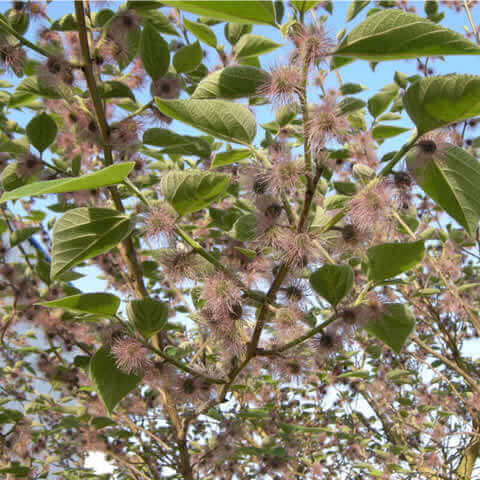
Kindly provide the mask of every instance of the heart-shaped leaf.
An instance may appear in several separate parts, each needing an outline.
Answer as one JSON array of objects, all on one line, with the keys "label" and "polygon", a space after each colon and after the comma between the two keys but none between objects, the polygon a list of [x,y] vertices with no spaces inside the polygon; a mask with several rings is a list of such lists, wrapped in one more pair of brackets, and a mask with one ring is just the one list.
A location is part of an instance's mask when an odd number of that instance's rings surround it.
[{"label": "heart-shaped leaf", "polygon": [[56,124],[52,117],[43,112],[31,120],[26,127],[27,136],[31,143],[39,152],[43,152],[55,139],[57,134],[58,129]]},{"label": "heart-shaped leaf", "polygon": [[112,185],[116,184],[124,180],[133,168],[135,162],[125,162],[113,165],[101,170],[81,177],[67,178],[34,183],[26,185],[4,193],[0,199],[0,203],[29,196],[35,196],[54,193],[72,192],[74,191],[96,189],[103,186]]},{"label": "heart-shaped leaf", "polygon": [[335,55],[346,57],[355,57],[375,61],[413,58],[425,56],[460,55],[480,55],[480,48],[475,45],[456,32],[436,24],[422,17],[397,9],[387,9],[369,16],[357,26],[345,37],[336,51]]},{"label": "heart-shaped leaf", "polygon": [[209,75],[200,82],[191,98],[196,99],[224,98],[231,99],[246,97],[256,95],[260,86],[264,84],[268,77],[266,72],[256,67],[240,65],[226,67]]},{"label": "heart-shaped leaf", "polygon": [[140,300],[131,300],[127,307],[127,313],[129,320],[132,324],[145,338],[149,338],[158,332],[162,330],[168,319],[168,309],[165,303],[149,298],[145,298]]},{"label": "heart-shaped leaf", "polygon": [[480,115],[480,77],[471,75],[443,75],[422,78],[408,88],[403,98],[407,113],[416,125],[419,134],[456,122]]},{"label": "heart-shaped leaf", "polygon": [[391,278],[412,268],[422,261],[425,253],[424,242],[420,241],[408,243],[386,243],[373,246],[367,250],[368,264],[369,269],[368,273],[369,279],[378,282],[386,279]]},{"label": "heart-shaped leaf", "polygon": [[66,211],[55,224],[52,233],[53,238],[51,272],[51,280],[86,259],[94,257],[109,250],[114,247],[130,233],[132,227],[129,217],[115,210],[100,208],[92,208],[83,207]]},{"label": "heart-shaped leaf", "polygon": [[431,198],[461,225],[465,228],[469,235],[473,236],[480,219],[480,166],[478,160],[471,156],[468,152],[457,146],[445,143],[438,146],[437,153],[424,163],[419,162],[415,149],[408,153],[406,159],[407,166],[414,176],[417,183],[425,192]]},{"label": "heart-shaped leaf", "polygon": [[159,109],[162,113],[216,137],[229,141],[241,144],[250,144],[256,136],[256,122],[254,117],[247,107],[239,104],[222,100],[164,100],[156,97],[156,102]]},{"label": "heart-shaped leaf", "polygon": [[120,304],[120,299],[113,294],[100,292],[102,293],[90,293],[74,295],[51,301],[38,303],[40,305],[50,308],[59,308],[79,313],[83,313],[109,317],[111,317],[115,315]]},{"label": "heart-shaped leaf", "polygon": [[102,346],[94,355],[90,360],[89,369],[89,375],[93,385],[102,401],[110,414],[118,403],[129,393],[135,389],[140,382],[141,378],[135,375],[130,375],[126,374],[117,368],[114,358],[106,348]]},{"label": "heart-shaped leaf", "polygon": [[354,281],[354,274],[352,268],[347,265],[333,265],[327,264],[322,267],[311,274],[310,279],[310,283],[312,287],[317,293],[328,301],[331,305],[335,306],[352,290]]},{"label": "heart-shaped leaf", "polygon": [[415,318],[410,310],[405,304],[386,304],[385,310],[378,319],[373,319],[366,324],[365,329],[372,335],[383,341],[387,345],[391,347],[395,352],[400,353],[402,347],[413,329],[415,322]]},{"label": "heart-shaped leaf", "polygon": [[226,189],[230,180],[230,175],[219,174],[197,170],[188,170],[186,171],[172,171],[163,176],[160,187],[162,193],[179,215],[184,215],[201,209],[206,207],[220,197]]}]

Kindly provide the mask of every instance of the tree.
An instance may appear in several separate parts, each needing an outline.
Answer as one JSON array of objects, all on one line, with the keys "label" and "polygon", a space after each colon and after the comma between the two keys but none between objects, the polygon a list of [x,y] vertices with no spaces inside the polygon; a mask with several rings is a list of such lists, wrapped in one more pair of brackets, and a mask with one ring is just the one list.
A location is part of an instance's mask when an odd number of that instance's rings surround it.
[{"label": "tree", "polygon": [[[421,12],[404,2],[352,2],[346,11],[348,27],[334,38],[327,32],[336,2],[177,1],[95,5],[87,0],[72,2],[70,13],[52,20],[57,7],[34,2],[14,2],[0,18],[0,59],[7,79],[0,82],[2,247],[0,271],[2,298],[1,344],[0,471],[9,478],[105,478],[84,466],[89,451],[104,451],[118,479],[361,479],[472,479],[480,445],[479,366],[467,346],[478,337],[480,169],[474,131],[480,110],[480,76],[456,74],[436,75],[431,62],[460,54],[475,62],[480,49],[471,3],[445,2],[445,6],[466,14],[470,22],[466,37],[442,25],[450,19],[435,1],[426,1]],[[409,76],[395,69],[392,82],[362,101],[364,85],[341,80],[341,67],[368,60],[373,71],[384,60],[399,69],[404,59],[416,59],[419,73]],[[289,61],[261,68],[260,57],[283,48]],[[407,142],[380,156],[384,146],[407,134]],[[32,28],[46,24],[35,39]]]}]

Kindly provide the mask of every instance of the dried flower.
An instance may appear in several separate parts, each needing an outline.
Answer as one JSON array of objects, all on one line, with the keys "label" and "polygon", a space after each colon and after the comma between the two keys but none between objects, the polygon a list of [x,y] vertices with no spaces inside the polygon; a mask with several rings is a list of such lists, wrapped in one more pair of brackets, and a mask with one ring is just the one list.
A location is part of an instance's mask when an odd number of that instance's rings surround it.
[{"label": "dried flower", "polygon": [[201,296],[205,301],[205,306],[212,311],[213,315],[221,315],[228,311],[232,319],[238,318],[241,314],[242,291],[234,281],[221,272],[218,272],[206,278],[204,283]]},{"label": "dried flower", "polygon": [[173,74],[168,74],[153,81],[151,85],[151,93],[153,97],[157,97],[165,99],[170,99],[178,97],[182,83],[180,77]]},{"label": "dried flower", "polygon": [[269,97],[273,103],[280,105],[288,104],[296,102],[302,90],[302,76],[301,72],[296,66],[290,65],[286,65],[273,68],[270,73],[268,78],[264,84],[258,89],[258,94]]},{"label": "dried flower", "polygon": [[26,153],[20,155],[18,159],[16,170],[17,175],[26,178],[36,175],[40,173],[42,169],[42,163],[39,157],[31,153]]},{"label": "dried flower", "polygon": [[110,144],[114,150],[128,153],[132,153],[136,149],[139,142],[138,136],[139,126],[137,122],[133,119],[125,119],[111,126],[109,138]]},{"label": "dried flower", "polygon": [[320,359],[325,359],[333,353],[341,349],[343,344],[342,337],[334,326],[329,326],[320,333],[312,337],[311,344],[314,350]]},{"label": "dried flower", "polygon": [[40,82],[49,87],[57,87],[62,83],[72,87],[74,80],[73,70],[69,61],[62,55],[50,55],[47,59],[45,64],[38,67],[38,77]]},{"label": "dried flower", "polygon": [[183,376],[179,376],[174,387],[175,392],[179,399],[193,403],[205,402],[205,401],[209,400],[212,392],[210,383],[198,376],[188,375]]},{"label": "dried flower", "polygon": [[185,279],[194,279],[198,275],[201,264],[200,263],[197,255],[192,251],[184,251],[170,248],[166,248],[158,252],[156,256],[162,268],[164,275],[174,283],[178,283]]},{"label": "dried flower", "polygon": [[289,157],[285,157],[273,162],[272,167],[266,172],[266,183],[274,194],[279,195],[283,192],[294,191],[296,186],[303,171],[303,166],[298,159],[293,159]]},{"label": "dried flower", "polygon": [[18,46],[14,46],[7,43],[2,43],[0,46],[0,65],[8,71],[9,70],[13,71],[17,77],[21,75],[26,62],[26,55],[25,51],[22,47]]},{"label": "dried flower", "polygon": [[128,374],[142,374],[145,370],[151,366],[151,361],[148,357],[149,350],[136,340],[130,337],[118,338],[114,340],[111,348],[111,352],[115,358],[117,367],[121,370]]}]

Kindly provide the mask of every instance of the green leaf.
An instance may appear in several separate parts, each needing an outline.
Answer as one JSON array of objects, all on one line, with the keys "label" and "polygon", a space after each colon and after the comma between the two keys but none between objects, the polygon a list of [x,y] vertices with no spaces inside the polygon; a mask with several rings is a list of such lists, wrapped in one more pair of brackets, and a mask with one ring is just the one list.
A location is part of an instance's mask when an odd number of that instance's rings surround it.
[{"label": "green leaf", "polygon": [[246,159],[250,155],[250,151],[247,149],[241,149],[237,150],[231,150],[223,152],[216,153],[210,168],[213,169],[222,166],[228,165]]},{"label": "green leaf", "polygon": [[169,116],[218,138],[237,143],[249,145],[256,136],[256,122],[254,117],[246,106],[222,100],[164,100],[156,97],[156,102],[158,107],[161,112]]},{"label": "green leaf", "polygon": [[463,227],[472,238],[480,218],[480,197],[479,193],[480,179],[480,166],[478,160],[461,148],[450,144],[441,144],[439,152],[426,162],[419,163],[415,150],[411,150],[407,155],[406,160],[407,166],[415,178],[417,183],[424,191],[431,198]]},{"label": "green leaf", "polygon": [[346,21],[348,22],[355,18],[370,2],[369,0],[353,0],[350,4],[347,11],[346,17]]},{"label": "green leaf", "polygon": [[144,26],[141,36],[140,45],[140,56],[145,70],[154,81],[167,73],[170,62],[170,54],[168,44],[151,24],[148,21]]},{"label": "green leaf", "polygon": [[368,101],[368,109],[371,115],[376,118],[377,117],[386,110],[388,106],[397,95],[399,90],[398,84],[393,83],[392,84],[388,84],[383,87],[380,92],[371,97]]},{"label": "green leaf", "polygon": [[254,24],[264,24],[275,25],[275,14],[271,2],[255,1],[249,1],[247,2],[235,0],[209,1],[183,0],[167,0],[160,3],[178,8],[192,13],[230,22]]},{"label": "green leaf", "polygon": [[129,87],[123,83],[118,81],[113,80],[109,81],[103,82],[98,85],[98,90],[100,95],[102,99],[121,98],[129,98],[135,101],[135,97]]},{"label": "green leaf", "polygon": [[62,31],[77,31],[78,27],[75,16],[71,13],[63,16],[57,20],[52,23],[49,30]]},{"label": "green leaf", "polygon": [[59,91],[54,88],[48,87],[40,84],[36,76],[32,76],[24,79],[17,87],[15,91],[10,98],[9,103],[9,108],[16,108],[28,103],[39,96],[44,98],[55,99],[61,98]]},{"label": "green leaf", "polygon": [[18,229],[11,233],[10,238],[10,247],[14,247],[25,241],[40,230],[40,227],[24,227],[26,228]]},{"label": "green leaf", "polygon": [[[139,16],[142,18],[143,22],[147,21],[153,25],[158,32],[169,35],[180,36],[175,27],[170,21],[158,8],[158,1],[156,7],[155,5],[155,10],[151,9],[146,10],[143,12],[139,12]],[[132,6],[131,8],[135,8],[140,2],[136,0],[137,1],[129,2]]]},{"label": "green leaf", "polygon": [[200,99],[221,98],[232,99],[251,96],[257,94],[259,87],[265,83],[268,77],[267,73],[262,70],[251,66],[237,65],[235,66],[230,66],[212,73],[202,80],[191,97],[193,99]]},{"label": "green leaf", "polygon": [[82,207],[69,210],[58,219],[54,226],[52,233],[53,238],[51,272],[50,276],[53,281],[57,276],[83,261],[108,251],[114,247],[130,233],[132,227],[129,217],[115,210],[100,208],[92,208]]},{"label": "green leaf", "polygon": [[31,143],[39,152],[43,152],[48,146],[52,144],[56,137],[58,129],[56,124],[52,117],[45,113],[41,113],[31,120],[26,127],[26,134]]},{"label": "green leaf", "polygon": [[225,24],[224,33],[225,37],[231,45],[235,45],[243,34],[251,33],[252,29],[252,25],[248,24],[230,23]]},{"label": "green leaf", "polygon": [[235,49],[235,53],[236,57],[240,59],[265,54],[278,48],[282,45],[273,41],[268,38],[261,36],[253,34],[244,34],[237,43]]},{"label": "green leaf", "polygon": [[179,49],[175,54],[173,58],[173,64],[177,73],[188,73],[193,71],[197,69],[201,63],[203,56],[203,52],[201,46],[197,40],[195,43],[188,45]]},{"label": "green leaf", "polygon": [[408,243],[386,243],[374,246],[367,250],[368,264],[369,269],[368,272],[369,279],[377,282],[394,277],[399,274],[408,271],[422,261],[425,253],[424,243],[422,239],[420,241]]},{"label": "green leaf", "polygon": [[410,86],[405,93],[403,100],[407,113],[416,125],[420,135],[433,129],[476,116],[480,114],[480,77],[471,75],[444,75],[423,78]]},{"label": "green leaf", "polygon": [[392,348],[395,352],[400,353],[402,347],[412,330],[415,324],[415,319],[412,313],[405,304],[386,304],[386,309],[379,319],[373,319],[364,327],[369,333],[379,339]]},{"label": "green leaf", "polygon": [[377,140],[380,139],[384,139],[393,137],[408,131],[411,130],[408,128],[400,127],[392,125],[379,124],[372,129],[372,134],[373,138]]},{"label": "green leaf", "polygon": [[317,293],[328,301],[331,305],[335,306],[352,290],[354,281],[354,274],[352,268],[347,265],[333,265],[327,264],[322,267],[311,274],[310,279],[310,283],[312,287]]},{"label": "green leaf", "polygon": [[319,0],[293,0],[290,2],[295,9],[302,13],[304,13],[315,6],[319,3],[320,3]]},{"label": "green leaf", "polygon": [[255,239],[257,235],[256,231],[257,219],[254,214],[247,214],[241,216],[235,223],[229,233],[229,235],[237,240],[242,241],[250,241]]},{"label": "green leaf", "polygon": [[161,153],[169,154],[192,155],[205,158],[210,156],[211,151],[211,147],[209,143],[201,138],[177,134],[167,129],[159,128],[153,128],[145,131],[143,137],[143,144],[153,145],[158,147],[162,147]]},{"label": "green leaf", "polygon": [[120,304],[120,299],[115,295],[108,293],[85,293],[66,297],[51,301],[37,303],[40,305],[50,308],[59,308],[78,313],[83,313],[101,316],[111,317],[115,315]]},{"label": "green leaf", "polygon": [[10,163],[3,169],[1,177],[1,182],[3,189],[7,192],[14,190],[20,187],[25,184],[27,180],[17,175],[16,170],[19,163],[15,161]]},{"label": "green leaf", "polygon": [[35,196],[54,193],[72,192],[74,191],[96,189],[100,187],[117,184],[125,179],[134,166],[134,162],[122,162],[108,167],[99,171],[85,175],[81,177],[67,178],[31,183],[4,193],[0,199],[0,203],[29,196]]},{"label": "green leaf", "polygon": [[127,307],[127,316],[134,327],[147,339],[162,330],[168,319],[168,309],[165,303],[149,298],[145,298],[140,300],[134,300],[130,301]]},{"label": "green leaf", "polygon": [[414,58],[424,56],[463,55],[480,55],[480,49],[461,35],[449,29],[445,28],[419,16],[395,8],[381,11],[369,16],[349,33],[344,39],[334,54],[344,57],[353,57],[375,61]]},{"label": "green leaf", "polygon": [[140,382],[141,378],[135,375],[129,375],[124,373],[116,367],[114,357],[105,347],[101,347],[94,355],[91,359],[89,366],[89,376],[96,391],[110,414],[118,403],[129,393],[135,389]]},{"label": "green leaf", "polygon": [[171,171],[162,177],[160,188],[162,193],[178,214],[182,216],[189,213],[205,208],[219,198],[225,192],[230,180],[230,175],[219,174],[192,169],[184,171]]},{"label": "green leaf", "polygon": [[369,88],[361,84],[355,83],[344,83],[340,88],[342,95],[349,95],[358,93],[367,89]]},{"label": "green leaf", "polygon": [[216,36],[214,31],[206,25],[198,22],[192,22],[185,18],[183,20],[183,24],[187,30],[188,30],[200,40],[204,43],[214,48],[217,46],[217,41]]}]

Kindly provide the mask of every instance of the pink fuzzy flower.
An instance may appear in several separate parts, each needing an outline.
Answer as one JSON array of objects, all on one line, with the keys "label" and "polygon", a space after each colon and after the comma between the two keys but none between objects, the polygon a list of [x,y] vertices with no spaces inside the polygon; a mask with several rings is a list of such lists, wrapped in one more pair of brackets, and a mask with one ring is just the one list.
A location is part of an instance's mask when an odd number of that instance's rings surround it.
[{"label": "pink fuzzy flower", "polygon": [[50,55],[47,59],[44,65],[40,65],[38,68],[38,77],[40,82],[46,86],[51,87],[57,87],[63,83],[64,85],[72,86],[74,82],[73,70],[69,61],[62,55]]},{"label": "pink fuzzy flower", "polygon": [[148,238],[154,240],[168,242],[173,238],[176,224],[176,220],[172,213],[171,209],[165,206],[152,206],[147,213],[146,218],[146,229]]},{"label": "pink fuzzy flower", "polygon": [[115,339],[111,348],[111,352],[115,358],[117,367],[121,370],[128,374],[141,374],[151,366],[151,360],[148,358],[149,350],[136,340],[132,338],[129,337],[125,338],[119,338]]},{"label": "pink fuzzy flower", "polygon": [[24,178],[28,178],[32,176],[37,175],[41,172],[42,168],[42,163],[40,159],[35,155],[31,153],[27,153],[19,155],[16,170],[17,175]]},{"label": "pink fuzzy flower", "polygon": [[352,225],[353,225],[359,230],[364,231],[373,230],[380,228],[388,233],[392,225],[392,218],[389,211],[394,207],[394,202],[393,191],[390,185],[384,180],[375,179],[366,186],[348,202],[349,211],[348,216]]},{"label": "pink fuzzy flower", "polygon": [[139,143],[138,132],[139,134],[139,124],[133,119],[125,119],[111,126],[109,138],[110,145],[114,150],[122,152],[131,153],[135,151]]},{"label": "pink fuzzy flower", "polygon": [[294,61],[299,61],[303,64],[308,66],[326,61],[327,57],[331,52],[334,45],[332,40],[327,34],[323,25],[315,26],[311,25],[309,26],[302,26],[295,32],[293,40],[296,46],[297,47],[292,56]]},{"label": "pink fuzzy flower", "polygon": [[205,306],[211,310],[214,315],[220,315],[227,311],[233,317],[238,316],[239,308],[241,311],[242,300],[243,296],[242,291],[234,281],[229,278],[222,272],[218,272],[211,276],[210,276],[204,281],[202,293],[201,297],[205,300]]},{"label": "pink fuzzy flower", "polygon": [[310,113],[310,119],[306,125],[306,129],[310,145],[313,151],[317,152],[323,148],[328,141],[335,140],[341,144],[347,142],[350,126],[350,124],[346,116],[341,111],[337,103],[336,92],[328,94],[320,105],[316,106]]},{"label": "pink fuzzy flower", "polygon": [[157,97],[165,99],[170,99],[178,97],[182,83],[180,77],[172,74],[168,74],[153,81],[151,85],[151,93],[153,97]]},{"label": "pink fuzzy flower", "polygon": [[174,388],[175,393],[178,399],[182,401],[188,401],[194,404],[196,403],[205,402],[209,400],[212,393],[212,385],[199,376],[189,375],[179,376],[178,375]]},{"label": "pink fuzzy flower", "polygon": [[272,69],[267,80],[258,90],[259,95],[268,96],[272,102],[278,105],[290,104],[296,102],[302,90],[302,73],[296,66],[290,65],[284,65]]},{"label": "pink fuzzy flower", "polygon": [[175,249],[166,248],[161,250],[156,256],[162,268],[163,274],[175,284],[181,282],[185,279],[195,279],[199,272],[200,266],[198,257],[193,251],[183,251]]},{"label": "pink fuzzy flower", "polygon": [[286,307],[281,308],[276,311],[273,321],[274,329],[274,335],[277,341],[287,342],[292,340],[301,334],[304,328],[301,320],[303,313],[298,307],[297,305],[291,304]]},{"label": "pink fuzzy flower", "polygon": [[266,178],[267,183],[270,189],[274,194],[279,195],[283,192],[290,192],[294,191],[299,180],[300,176],[303,172],[303,166],[298,159],[293,159],[289,157],[284,157],[272,163],[272,167],[267,171]]},{"label": "pink fuzzy flower", "polygon": [[313,349],[318,356],[320,360],[322,360],[328,357],[332,354],[342,349],[343,345],[343,341],[342,337],[334,326],[329,326],[320,333],[313,337],[310,343]]},{"label": "pink fuzzy flower", "polygon": [[0,46],[0,65],[8,71],[13,71],[18,77],[22,74],[26,61],[26,55],[25,51],[22,47],[18,46],[13,46],[7,43],[2,43]]}]

